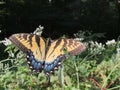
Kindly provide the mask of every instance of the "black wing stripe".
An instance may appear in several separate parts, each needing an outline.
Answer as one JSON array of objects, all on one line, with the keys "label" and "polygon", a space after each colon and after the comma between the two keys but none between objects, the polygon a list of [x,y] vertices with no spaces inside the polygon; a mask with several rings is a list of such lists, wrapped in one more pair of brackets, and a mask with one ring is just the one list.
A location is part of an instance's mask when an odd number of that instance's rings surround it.
[{"label": "black wing stripe", "polygon": [[56,47],[57,48],[61,42],[62,40],[63,39],[59,39],[56,43],[56,45],[54,46],[53,53]]},{"label": "black wing stripe", "polygon": [[41,40],[40,37],[36,36],[35,37],[35,41],[37,44],[38,45],[41,57],[42,57],[42,52],[41,48],[42,48],[40,44]]},{"label": "black wing stripe", "polygon": [[[25,34],[23,34],[23,37],[26,41],[27,39],[27,35]],[[21,36],[21,35],[20,34],[20,36]]]},{"label": "black wing stripe", "polygon": [[53,48],[53,49],[49,55],[48,57],[52,55],[52,54],[59,45],[61,43],[62,39],[59,39],[56,43],[54,47]]},{"label": "black wing stripe", "polygon": [[64,39],[63,49],[62,47],[60,51],[63,51],[61,50],[66,49],[66,47],[65,47],[67,43],[66,39]]},{"label": "black wing stripe", "polygon": [[27,48],[21,43],[19,41],[15,36],[8,38],[19,48],[25,53],[27,53]]},{"label": "black wing stripe", "polygon": [[35,40],[38,46],[39,48],[40,46],[40,38],[37,36],[35,36]]},{"label": "black wing stripe", "polygon": [[29,40],[27,41],[29,42],[31,47],[32,47],[32,37],[35,35],[31,34],[29,35],[28,36]]}]

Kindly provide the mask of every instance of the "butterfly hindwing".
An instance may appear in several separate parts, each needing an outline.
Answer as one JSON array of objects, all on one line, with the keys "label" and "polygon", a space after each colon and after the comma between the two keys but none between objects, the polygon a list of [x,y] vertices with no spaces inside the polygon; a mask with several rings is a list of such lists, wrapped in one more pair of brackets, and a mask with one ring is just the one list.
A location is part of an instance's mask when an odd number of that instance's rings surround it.
[{"label": "butterfly hindwing", "polygon": [[71,55],[75,55],[80,53],[85,50],[85,45],[84,47],[83,43],[77,41],[72,39],[59,39],[57,40],[52,43],[51,44],[46,54],[45,64],[44,67],[44,72],[46,73],[50,71],[55,71],[53,70],[57,69],[57,67],[61,65],[61,62],[64,58],[65,60],[65,50],[71,54]]},{"label": "butterfly hindwing", "polygon": [[27,54],[27,56],[28,64],[29,64],[31,69],[34,70],[40,70],[40,71],[42,70],[42,66],[44,61],[45,55],[45,50],[46,46],[45,42],[43,38],[33,34],[22,33],[20,34],[13,34],[12,37],[11,35],[9,39],[20,49]]}]

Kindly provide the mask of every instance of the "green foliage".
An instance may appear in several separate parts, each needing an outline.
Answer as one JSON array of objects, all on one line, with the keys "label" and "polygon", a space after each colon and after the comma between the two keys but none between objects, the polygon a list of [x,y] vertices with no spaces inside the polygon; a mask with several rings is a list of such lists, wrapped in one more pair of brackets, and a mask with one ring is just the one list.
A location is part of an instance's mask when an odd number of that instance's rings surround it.
[{"label": "green foliage", "polygon": [[[8,54],[8,55],[7,59],[3,59],[2,61],[0,57],[0,88],[2,90],[49,90],[53,89],[54,90],[63,90],[61,89],[68,90],[119,90],[120,88],[120,42],[119,37],[117,41],[113,40],[109,41],[108,40],[105,44],[99,43],[96,41],[86,41],[85,44],[87,48],[87,50],[79,55],[75,56],[71,56],[67,55],[68,56],[66,60],[63,61],[62,67],[58,72],[56,71],[54,75],[51,75],[51,84],[49,85],[48,86],[46,78],[44,74],[44,73],[35,74],[30,72],[30,71],[26,63],[26,56],[13,45],[9,45],[5,50]],[[85,36],[86,38],[88,37],[86,36]]]}]

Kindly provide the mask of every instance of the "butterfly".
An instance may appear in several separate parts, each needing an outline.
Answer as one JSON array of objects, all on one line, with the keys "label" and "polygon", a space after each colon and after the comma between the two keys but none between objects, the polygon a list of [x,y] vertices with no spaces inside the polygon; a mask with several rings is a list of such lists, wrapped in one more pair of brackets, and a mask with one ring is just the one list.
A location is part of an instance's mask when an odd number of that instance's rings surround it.
[{"label": "butterfly", "polygon": [[[9,40],[14,44],[22,51],[25,53],[26,53],[27,58],[27,62],[31,71],[36,72],[40,72],[44,71],[44,72],[49,78],[51,73],[54,73],[55,70],[58,70],[62,63],[62,60],[66,59],[66,57],[65,50],[71,54],[69,55],[75,55],[80,53],[84,51],[86,48],[84,44],[78,41],[71,39],[58,39],[51,42],[49,40],[49,42],[42,37],[34,34],[24,33],[17,33],[19,34],[14,34],[9,37]],[[49,81],[50,83],[50,80]]]}]

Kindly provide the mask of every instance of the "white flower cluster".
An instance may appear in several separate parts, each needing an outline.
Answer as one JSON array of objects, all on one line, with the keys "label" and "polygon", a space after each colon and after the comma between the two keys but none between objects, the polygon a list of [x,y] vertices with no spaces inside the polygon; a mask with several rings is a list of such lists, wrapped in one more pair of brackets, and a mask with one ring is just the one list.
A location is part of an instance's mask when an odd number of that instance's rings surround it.
[{"label": "white flower cluster", "polygon": [[106,42],[107,47],[108,46],[117,44],[115,43],[117,42],[113,39],[114,40],[110,40]]},{"label": "white flower cluster", "polygon": [[83,38],[75,38],[75,40],[82,41],[85,39]]},{"label": "white flower cluster", "polygon": [[38,29],[37,27],[36,30],[32,33],[35,34],[41,36],[42,33],[44,28],[43,26],[39,25]]},{"label": "white flower cluster", "polygon": [[[5,38],[4,40],[0,41],[0,43],[2,43],[6,46],[13,44],[12,43],[9,39]],[[7,51],[10,57],[14,57],[14,53],[11,51]]]},{"label": "white flower cluster", "polygon": [[73,35],[75,36],[77,40],[83,41],[85,38],[87,33],[89,36],[91,33],[92,32],[84,31],[81,30],[77,33]]},{"label": "white flower cluster", "polygon": [[4,41],[3,39],[0,43],[2,43],[6,46],[10,45],[11,43],[12,42],[8,39],[6,37]]},{"label": "white flower cluster", "polygon": [[96,53],[101,54],[102,51],[105,50],[105,45],[104,45],[101,43],[99,43],[95,41],[96,42],[90,41],[89,40],[90,48],[89,46],[90,53]]}]

